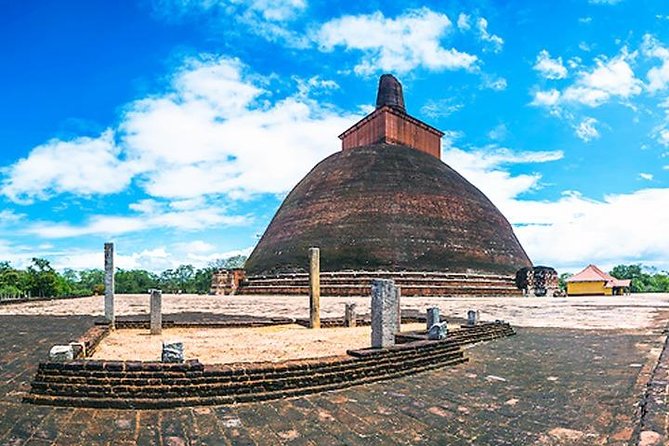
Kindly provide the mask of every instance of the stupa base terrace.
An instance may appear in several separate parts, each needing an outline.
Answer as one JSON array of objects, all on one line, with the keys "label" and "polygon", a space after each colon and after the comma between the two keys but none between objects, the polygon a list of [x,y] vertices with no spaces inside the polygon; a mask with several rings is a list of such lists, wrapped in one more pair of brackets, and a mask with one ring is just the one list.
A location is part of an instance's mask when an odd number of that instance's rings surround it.
[{"label": "stupa base terrace", "polygon": [[[321,294],[328,296],[364,296],[369,295],[371,279],[393,279],[396,285],[400,287],[402,296],[484,297],[522,297],[524,292],[516,287],[515,276],[472,273],[424,272],[357,271],[339,271],[335,272],[320,272],[320,280]],[[251,275],[240,283],[234,294],[247,295],[309,295],[309,273],[284,273],[273,275]]]}]

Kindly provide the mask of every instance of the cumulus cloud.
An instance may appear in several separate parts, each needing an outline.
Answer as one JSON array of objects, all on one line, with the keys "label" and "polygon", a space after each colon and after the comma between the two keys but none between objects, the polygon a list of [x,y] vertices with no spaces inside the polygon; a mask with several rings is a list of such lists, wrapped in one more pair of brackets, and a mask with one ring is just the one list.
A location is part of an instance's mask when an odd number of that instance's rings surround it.
[{"label": "cumulus cloud", "polygon": [[398,73],[405,73],[420,66],[432,70],[449,70],[472,69],[479,60],[476,56],[456,49],[442,47],[441,41],[452,27],[450,19],[444,14],[438,13],[426,8],[408,11],[394,18],[385,17],[381,12],[365,15],[349,15],[329,21],[322,25],[314,37],[322,51],[330,51],[340,46],[348,50],[355,50],[363,53],[362,61],[354,67],[355,73],[368,75],[378,71],[392,71]]},{"label": "cumulus cloud", "polygon": [[663,46],[654,36],[647,34],[643,37],[642,52],[646,57],[659,59],[661,62],[661,66],[652,67],[647,73],[648,82],[647,87],[650,92],[656,92],[666,89],[669,85],[669,48]]},{"label": "cumulus cloud", "polygon": [[470,16],[470,15],[464,13],[460,13],[457,20],[457,26],[459,30],[463,31],[467,31],[471,29]]},{"label": "cumulus cloud", "polygon": [[538,173],[528,174],[512,175],[504,166],[519,164],[544,163],[562,159],[565,154],[561,151],[516,151],[506,148],[495,146],[466,150],[446,145],[443,151],[442,159],[480,189],[497,205],[513,200],[521,194],[538,188],[541,177]]},{"label": "cumulus cloud", "polygon": [[556,89],[553,89],[545,91],[535,91],[531,105],[541,106],[552,107],[558,104],[560,97],[560,92]]},{"label": "cumulus cloud", "polygon": [[575,128],[576,135],[582,140],[586,143],[594,139],[598,139],[600,135],[596,127],[598,121],[591,117],[587,117],[578,124]]},{"label": "cumulus cloud", "polygon": [[640,173],[639,176],[639,178],[647,181],[651,181],[654,179],[654,175],[649,173]]},{"label": "cumulus cloud", "polygon": [[491,47],[493,51],[497,53],[501,51],[504,43],[504,40],[499,36],[489,33],[488,29],[488,21],[484,18],[479,18],[477,22],[477,27],[482,41],[488,43]]},{"label": "cumulus cloud", "polygon": [[[294,95],[267,101],[268,92],[254,73],[247,73],[244,65],[237,60],[223,57],[205,56],[189,60],[174,75],[171,88],[165,93],[138,100],[126,106],[117,129],[107,131],[97,138],[80,137],[70,141],[53,140],[32,150],[28,157],[10,166],[1,191],[13,201],[44,199],[66,192],[81,195],[106,194],[119,192],[127,188],[132,179],[152,198],[188,199],[210,194],[226,195],[231,198],[250,197],[256,194],[278,194],[286,192],[319,160],[339,149],[337,134],[359,118],[356,114],[338,113],[331,108],[309,98],[307,90],[299,89]],[[327,80],[318,79],[305,82],[313,88],[334,87]]]},{"label": "cumulus cloud", "polygon": [[231,216],[226,214],[224,209],[220,209],[215,206],[209,206],[200,208],[181,211],[174,211],[159,209],[155,209],[148,212],[120,216],[116,215],[95,215],[88,218],[84,223],[77,225],[52,221],[36,222],[26,226],[22,232],[48,239],[56,239],[77,237],[89,235],[113,236],[156,229],[174,228],[183,231],[197,231],[213,227],[236,226],[248,224],[250,217],[242,216]]},{"label": "cumulus cloud", "polygon": [[551,58],[549,52],[544,49],[538,55],[535,64],[533,68],[541,74],[544,78],[553,80],[566,78],[568,73],[566,68],[563,64],[561,57]]},{"label": "cumulus cloud", "polygon": [[542,105],[553,106],[559,103],[566,104],[580,104],[592,107],[598,107],[614,98],[624,102],[641,93],[643,84],[635,75],[630,65],[630,61],[634,58],[636,53],[631,54],[624,48],[618,56],[609,59],[602,55],[595,59],[595,66],[588,70],[583,70],[579,72],[574,83],[561,91],[554,89],[547,91],[539,91],[534,94],[533,105]]},{"label": "cumulus cloud", "polygon": [[565,191],[560,199],[553,201],[532,200],[526,193],[541,186],[541,174],[512,174],[506,165],[529,162],[548,162],[562,158],[561,151],[533,152],[517,152],[507,149],[498,154],[495,149],[477,149],[465,150],[450,146],[447,141],[443,153],[444,160],[487,195],[514,226],[514,231],[535,264],[547,264],[562,270],[578,270],[588,263],[607,265],[641,262],[663,268],[669,267],[666,257],[669,247],[669,234],[664,230],[669,224],[669,213],[657,213],[657,203],[669,202],[669,189],[643,189],[632,193],[607,195],[601,200],[590,199],[577,192]]},{"label": "cumulus cloud", "polygon": [[121,149],[114,141],[114,131],[107,130],[97,137],[80,137],[69,140],[54,139],[34,148],[27,157],[20,160],[6,169],[1,189],[2,193],[15,202],[29,203],[37,199],[43,200],[65,192],[81,195],[106,194],[119,192],[127,188],[133,175],[133,166],[120,159]]}]

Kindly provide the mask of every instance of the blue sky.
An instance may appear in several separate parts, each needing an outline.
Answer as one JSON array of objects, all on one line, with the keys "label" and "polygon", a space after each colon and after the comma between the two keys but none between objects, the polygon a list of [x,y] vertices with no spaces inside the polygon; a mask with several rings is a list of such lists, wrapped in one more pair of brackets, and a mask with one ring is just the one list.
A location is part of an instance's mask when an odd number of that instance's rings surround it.
[{"label": "blue sky", "polygon": [[119,267],[161,270],[186,262],[201,266],[217,258],[251,250],[287,192],[320,160],[341,148],[337,136],[371,109],[379,74],[390,71],[402,81],[409,113],[446,132],[441,158],[486,193],[507,217],[533,262],[572,272],[592,262],[604,267],[635,262],[669,269],[669,4],[659,0],[474,1],[430,2],[397,1],[333,2],[303,0],[157,0],[106,2],[0,2],[0,257],[22,267],[34,256],[47,257],[59,269],[101,267],[103,241],[116,241]]}]

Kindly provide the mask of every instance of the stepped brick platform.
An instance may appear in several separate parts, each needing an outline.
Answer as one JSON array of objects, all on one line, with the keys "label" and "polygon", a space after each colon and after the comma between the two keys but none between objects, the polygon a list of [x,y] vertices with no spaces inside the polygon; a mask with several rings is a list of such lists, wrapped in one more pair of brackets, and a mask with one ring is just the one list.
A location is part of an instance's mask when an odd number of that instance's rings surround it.
[{"label": "stepped brick platform", "polygon": [[182,364],[170,364],[153,362],[77,360],[65,363],[45,362],[40,364],[30,392],[23,400],[28,403],[59,406],[131,409],[157,409],[183,406],[216,405],[255,401],[278,399],[350,387],[459,364],[467,361],[461,346],[516,334],[508,323],[488,323],[450,333],[447,339],[442,341],[411,341],[384,349],[368,349],[349,351],[348,355],[277,363],[248,363],[204,365],[195,359]]},{"label": "stepped brick platform", "polygon": [[[432,272],[354,271],[356,272],[320,272],[321,295],[338,296],[368,296],[372,279],[393,279],[396,285],[401,287],[402,296],[492,297],[499,296],[523,296],[522,291],[515,286],[515,276],[497,275]],[[287,274],[250,276],[237,289],[236,294],[249,295],[309,295],[309,279],[307,273],[285,273]]]}]

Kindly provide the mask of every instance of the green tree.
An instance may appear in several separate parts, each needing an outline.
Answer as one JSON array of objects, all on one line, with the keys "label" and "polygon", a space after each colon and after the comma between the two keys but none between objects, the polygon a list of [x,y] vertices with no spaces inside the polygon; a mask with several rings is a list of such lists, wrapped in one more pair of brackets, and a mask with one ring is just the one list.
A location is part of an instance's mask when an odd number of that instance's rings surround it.
[{"label": "green tree", "polygon": [[198,294],[208,294],[211,289],[212,280],[214,269],[210,267],[205,267],[207,268],[198,269],[195,274],[193,281],[194,285],[194,292]]},{"label": "green tree", "polygon": [[174,271],[173,275],[176,282],[178,289],[175,291],[186,293],[192,293],[196,292],[195,287],[194,281],[195,273],[195,268],[191,265],[181,265]]},{"label": "green tree", "polygon": [[123,270],[119,269],[115,275],[115,291],[120,294],[140,294],[147,293],[149,289],[158,288],[158,279],[155,274],[142,270]]},{"label": "green tree", "polygon": [[609,273],[614,277],[620,279],[631,279],[630,288],[632,292],[669,292],[667,273],[658,273],[656,269],[651,267],[647,267],[641,264],[635,264],[631,265],[616,265]]},{"label": "green tree", "polygon": [[568,273],[563,273],[559,275],[558,280],[558,285],[560,289],[561,290],[566,293],[567,288],[567,284],[566,280],[574,274]]},{"label": "green tree", "polygon": [[59,279],[58,275],[51,266],[48,260],[40,258],[32,258],[32,265],[27,268],[28,275],[30,276],[30,290],[32,297],[54,297],[59,295],[58,292]]},{"label": "green tree", "polygon": [[88,295],[101,295],[104,291],[104,271],[100,269],[87,269],[79,272],[79,285],[80,289],[87,291]]}]

